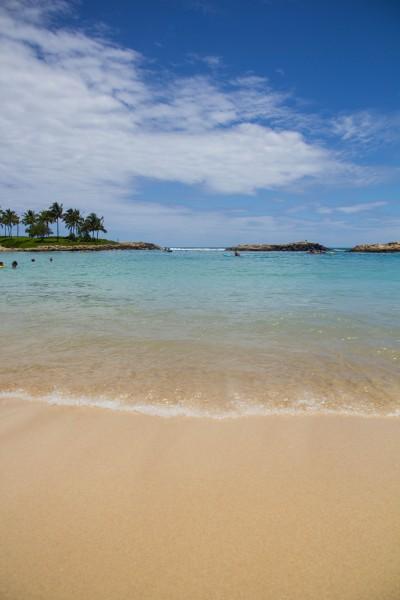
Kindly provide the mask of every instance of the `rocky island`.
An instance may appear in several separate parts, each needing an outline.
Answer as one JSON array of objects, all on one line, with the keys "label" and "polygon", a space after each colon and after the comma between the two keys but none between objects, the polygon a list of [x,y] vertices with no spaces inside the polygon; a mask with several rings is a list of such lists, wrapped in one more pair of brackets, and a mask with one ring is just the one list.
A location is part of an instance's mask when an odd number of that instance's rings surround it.
[{"label": "rocky island", "polygon": [[312,252],[320,253],[321,252],[325,252],[329,249],[318,243],[306,241],[301,241],[285,244],[267,244],[263,243],[257,244],[243,244],[226,248],[227,251],[243,252],[248,251],[248,252],[267,251],[277,251]]},{"label": "rocky island", "polygon": [[392,241],[394,242],[383,243],[369,244],[365,244],[357,245],[350,250],[350,252],[373,253],[400,252],[400,241]]}]

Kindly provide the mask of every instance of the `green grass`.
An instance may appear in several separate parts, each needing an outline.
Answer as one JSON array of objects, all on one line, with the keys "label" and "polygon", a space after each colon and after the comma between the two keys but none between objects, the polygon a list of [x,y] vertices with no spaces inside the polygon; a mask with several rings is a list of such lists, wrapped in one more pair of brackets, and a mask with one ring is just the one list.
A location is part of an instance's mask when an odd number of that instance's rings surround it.
[{"label": "green grass", "polygon": [[35,238],[35,239],[23,236],[16,237],[0,237],[0,246],[11,248],[34,248],[39,246],[48,245],[76,246],[79,245],[98,245],[116,243],[112,241],[103,239],[88,241],[73,241],[66,237],[62,237],[60,236],[58,240],[54,235],[48,238],[40,239]]}]

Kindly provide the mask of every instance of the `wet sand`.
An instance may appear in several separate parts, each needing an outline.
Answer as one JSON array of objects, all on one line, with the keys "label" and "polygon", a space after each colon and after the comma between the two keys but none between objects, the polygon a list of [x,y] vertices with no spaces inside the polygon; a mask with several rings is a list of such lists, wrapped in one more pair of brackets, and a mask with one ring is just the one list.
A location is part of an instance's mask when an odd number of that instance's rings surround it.
[{"label": "wet sand", "polygon": [[400,419],[323,416],[274,416],[219,420],[151,417],[90,408],[60,407],[3,398],[0,409],[0,599],[5,600],[239,599],[308,600],[398,600],[400,596]]}]

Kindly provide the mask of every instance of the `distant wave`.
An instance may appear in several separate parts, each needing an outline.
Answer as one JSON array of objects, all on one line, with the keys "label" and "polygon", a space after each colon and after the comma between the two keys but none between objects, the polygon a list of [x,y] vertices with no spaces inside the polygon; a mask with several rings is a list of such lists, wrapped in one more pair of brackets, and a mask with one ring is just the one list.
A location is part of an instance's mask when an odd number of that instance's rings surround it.
[{"label": "distant wave", "polygon": [[197,251],[210,252],[221,252],[225,251],[225,248],[221,247],[216,248],[212,247],[170,247],[171,250],[176,251],[194,251],[199,252]]}]

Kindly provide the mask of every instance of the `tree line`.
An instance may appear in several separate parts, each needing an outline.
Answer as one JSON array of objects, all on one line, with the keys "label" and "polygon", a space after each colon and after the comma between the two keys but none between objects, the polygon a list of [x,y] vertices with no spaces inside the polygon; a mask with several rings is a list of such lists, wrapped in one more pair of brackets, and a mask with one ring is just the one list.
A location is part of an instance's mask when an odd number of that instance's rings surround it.
[{"label": "tree line", "polygon": [[6,236],[13,237],[14,228],[17,228],[17,236],[19,236],[19,227],[22,223],[25,227],[25,231],[30,238],[38,238],[43,239],[52,235],[53,232],[49,225],[56,224],[56,229],[57,241],[59,238],[59,230],[60,222],[63,222],[69,233],[69,238],[73,240],[80,240],[98,239],[99,233],[106,233],[107,231],[104,226],[104,218],[99,216],[95,213],[91,213],[85,217],[79,209],[69,208],[64,212],[63,205],[55,202],[49,208],[38,212],[29,209],[21,216],[11,209],[0,210],[0,228],[4,229]]}]

